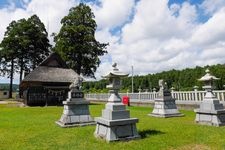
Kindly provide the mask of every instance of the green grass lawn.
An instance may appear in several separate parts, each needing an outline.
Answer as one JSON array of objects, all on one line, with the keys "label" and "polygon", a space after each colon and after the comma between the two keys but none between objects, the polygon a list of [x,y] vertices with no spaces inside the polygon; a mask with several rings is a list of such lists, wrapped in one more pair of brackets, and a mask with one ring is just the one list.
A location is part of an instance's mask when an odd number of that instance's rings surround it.
[{"label": "green grass lawn", "polygon": [[[54,149],[93,150],[97,150],[102,149],[107,150],[114,150],[133,149],[131,150],[175,149],[185,150],[194,149],[225,149],[225,127],[215,127],[198,125],[194,122],[195,114],[193,111],[181,111],[186,117],[170,118],[155,118],[146,115],[152,111],[152,108],[146,107],[129,107],[132,117],[136,117],[139,118],[139,122],[137,126],[138,131],[142,138],[138,140],[119,142],[107,143],[103,140],[95,138],[93,134],[95,130],[95,126],[90,126],[70,128],[62,128],[56,125],[55,121],[59,119],[63,111],[63,107],[29,107],[21,108],[4,105],[0,105],[0,149],[5,150],[10,149],[30,149],[48,149],[46,150]],[[91,115],[95,117],[101,115],[101,111],[104,107],[104,105],[90,105]]]}]

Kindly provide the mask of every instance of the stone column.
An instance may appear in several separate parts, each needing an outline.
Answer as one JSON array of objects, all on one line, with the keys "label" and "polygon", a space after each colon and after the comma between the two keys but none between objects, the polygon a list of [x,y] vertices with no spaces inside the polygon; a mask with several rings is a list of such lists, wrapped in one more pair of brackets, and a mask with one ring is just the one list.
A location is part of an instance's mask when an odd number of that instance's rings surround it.
[{"label": "stone column", "polygon": [[175,97],[174,93],[175,89],[174,87],[171,87],[171,93],[172,97]]},{"label": "stone column", "polygon": [[127,89],[127,96],[129,96],[129,89]]},{"label": "stone column", "polygon": [[195,101],[199,100],[198,99],[198,95],[197,92],[199,87],[198,86],[194,86],[193,89],[194,89],[194,93]]},{"label": "stone column", "polygon": [[156,88],[153,88],[154,98],[155,100],[156,96]]},{"label": "stone column", "polygon": [[138,92],[139,90],[139,93],[138,98],[140,102],[141,99],[141,88],[139,86]]}]

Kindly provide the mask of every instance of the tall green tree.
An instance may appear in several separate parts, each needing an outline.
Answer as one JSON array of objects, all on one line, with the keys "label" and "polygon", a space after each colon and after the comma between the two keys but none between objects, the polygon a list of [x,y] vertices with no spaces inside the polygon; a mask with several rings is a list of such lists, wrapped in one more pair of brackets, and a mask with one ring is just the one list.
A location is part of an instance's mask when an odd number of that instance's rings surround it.
[{"label": "tall green tree", "polygon": [[16,29],[18,25],[16,21],[12,21],[7,28],[7,30],[4,35],[4,37],[2,41],[0,47],[1,45],[1,68],[3,75],[7,75],[10,79],[9,96],[11,99],[12,97],[12,87],[14,75],[15,72],[17,67],[16,63],[16,59],[18,55],[17,51],[18,49],[18,45],[14,44],[18,42],[18,40],[16,34]]},{"label": "tall green tree", "polygon": [[12,86],[14,74],[15,72],[19,72],[20,76],[20,83],[21,81],[24,70],[29,71],[33,69],[49,55],[51,45],[49,44],[48,35],[43,23],[40,20],[37,15],[32,16],[26,20],[27,19],[21,19],[17,21],[12,21],[7,28],[7,31],[6,31],[3,39],[0,45],[1,49],[1,61],[2,59],[0,66],[2,71],[1,71],[3,75],[8,75],[10,78],[10,97],[12,97]]},{"label": "tall green tree", "polygon": [[19,48],[18,51],[18,55],[19,54],[17,59],[20,67],[20,83],[22,80],[22,76],[24,71],[29,72],[33,69],[37,67],[37,65],[43,61],[49,54],[51,45],[49,44],[48,35],[44,25],[41,21],[37,15],[34,15],[27,19],[28,20],[22,19],[18,21],[19,25],[17,34],[18,34],[19,43],[17,43]]},{"label": "tall green tree", "polygon": [[85,76],[94,77],[94,73],[99,65],[100,61],[99,57],[107,53],[106,48],[107,44],[98,42],[95,38],[95,33],[97,26],[94,17],[95,17],[90,7],[82,3],[81,3],[76,7],[71,8],[68,15],[64,17],[61,21],[62,26],[59,33],[56,35],[54,35],[54,40],[56,43],[54,50],[59,53],[68,64],[71,69],[75,70],[79,74],[81,74]]},{"label": "tall green tree", "polygon": [[51,46],[49,42],[48,36],[48,32],[46,30],[44,25],[36,14],[27,19],[28,28],[27,33],[26,33],[29,40],[29,41],[27,44],[28,51],[30,68],[34,69],[35,68],[49,55],[51,51],[50,50]]},{"label": "tall green tree", "polygon": [[17,65],[19,66],[19,70],[18,70],[20,77],[20,82],[22,81],[22,77],[24,69],[27,68],[29,59],[28,53],[29,55],[29,42],[30,40],[28,36],[27,35],[27,31],[29,30],[29,26],[26,20],[27,19],[21,19],[17,21],[17,25],[18,26],[14,27],[15,36],[14,38],[18,41],[13,44],[16,46],[17,46],[17,50],[14,51],[17,51],[16,60]]}]

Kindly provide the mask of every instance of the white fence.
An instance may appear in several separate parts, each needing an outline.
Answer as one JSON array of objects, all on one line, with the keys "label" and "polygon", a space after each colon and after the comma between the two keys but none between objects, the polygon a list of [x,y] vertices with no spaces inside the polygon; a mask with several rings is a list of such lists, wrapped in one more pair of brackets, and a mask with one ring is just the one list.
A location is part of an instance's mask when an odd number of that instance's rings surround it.
[{"label": "white fence", "polygon": [[[190,102],[198,102],[202,101],[206,92],[204,91],[199,91],[195,90],[197,91],[171,91],[172,97],[176,99],[176,101],[180,101],[185,102],[183,101]],[[129,96],[131,102],[146,101],[153,101],[158,96],[158,92],[141,92],[139,93],[120,93],[118,94],[122,97],[125,96]],[[109,93],[102,93],[100,94],[85,94],[85,98],[89,100],[92,100],[107,101],[107,100],[110,95]],[[225,90],[221,90],[219,91],[217,90],[213,91],[213,92],[220,101],[225,101]]]}]

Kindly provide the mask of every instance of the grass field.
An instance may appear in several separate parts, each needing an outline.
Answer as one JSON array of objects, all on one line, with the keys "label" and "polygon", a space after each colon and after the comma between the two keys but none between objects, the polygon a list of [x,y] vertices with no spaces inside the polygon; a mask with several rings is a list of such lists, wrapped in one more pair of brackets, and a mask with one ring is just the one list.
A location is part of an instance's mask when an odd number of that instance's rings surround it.
[{"label": "grass field", "polygon": [[[152,108],[146,107],[129,107],[132,117],[136,117],[139,118],[139,122],[137,126],[138,131],[142,138],[138,140],[108,143],[100,139],[96,139],[93,135],[96,126],[91,126],[71,128],[61,128],[55,124],[55,121],[59,119],[62,113],[63,107],[29,107],[21,108],[4,105],[0,105],[0,149],[4,150],[11,149],[25,150],[29,149],[62,149],[85,150],[98,150],[102,149],[107,150],[117,150],[130,149],[134,150],[173,149],[185,150],[194,149],[198,150],[201,149],[225,149],[225,127],[215,127],[198,125],[194,122],[195,114],[193,111],[181,111],[186,117],[172,118],[156,118],[147,116],[148,113],[152,111]],[[90,105],[91,115],[95,117],[101,115],[101,111],[104,107],[104,105],[99,104],[97,105]]]}]

